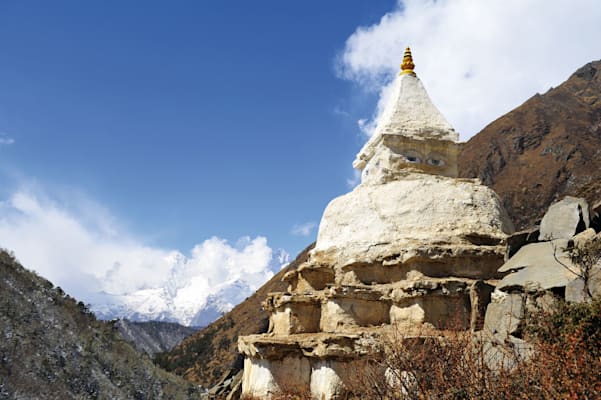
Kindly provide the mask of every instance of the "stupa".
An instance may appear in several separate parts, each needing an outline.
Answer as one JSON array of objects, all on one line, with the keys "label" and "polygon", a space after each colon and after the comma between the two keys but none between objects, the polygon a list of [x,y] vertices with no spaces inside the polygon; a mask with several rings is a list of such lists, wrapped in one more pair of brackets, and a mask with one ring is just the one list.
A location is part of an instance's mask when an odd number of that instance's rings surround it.
[{"label": "stupa", "polygon": [[457,160],[461,147],[459,136],[433,104],[415,72],[411,51],[406,48],[400,73],[394,82],[393,94],[371,138],[358,153],[353,166],[361,171],[361,182],[354,190],[331,201],[325,210],[320,223],[316,245],[305,263],[284,277],[289,284],[287,292],[270,294],[264,305],[271,313],[269,330],[265,334],[240,337],[238,347],[244,357],[243,394],[267,399],[279,391],[305,389],[318,399],[337,399],[353,376],[352,363],[377,348],[380,335],[391,329],[411,328],[480,330],[493,287],[488,282],[499,277],[497,270],[503,263],[506,236],[513,232],[513,226],[495,193],[477,180],[457,179]]}]

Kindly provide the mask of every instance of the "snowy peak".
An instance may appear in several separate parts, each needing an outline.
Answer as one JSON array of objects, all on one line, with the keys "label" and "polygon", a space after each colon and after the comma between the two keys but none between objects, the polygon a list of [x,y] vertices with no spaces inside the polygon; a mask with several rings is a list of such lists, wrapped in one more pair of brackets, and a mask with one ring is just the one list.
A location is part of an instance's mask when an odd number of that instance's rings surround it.
[{"label": "snowy peak", "polygon": [[[252,294],[260,286],[288,264],[290,256],[284,249],[263,251],[261,241],[247,239],[241,252],[230,252],[223,267],[214,273],[207,267],[206,242],[194,249],[192,258],[186,258],[181,255],[172,259],[173,263],[168,279],[159,286],[151,288],[145,288],[122,294],[98,293],[96,300],[92,305],[92,309],[100,318],[107,319],[124,318],[134,321],[153,321],[176,322],[186,326],[206,326]],[[224,242],[212,243],[222,247]]]}]

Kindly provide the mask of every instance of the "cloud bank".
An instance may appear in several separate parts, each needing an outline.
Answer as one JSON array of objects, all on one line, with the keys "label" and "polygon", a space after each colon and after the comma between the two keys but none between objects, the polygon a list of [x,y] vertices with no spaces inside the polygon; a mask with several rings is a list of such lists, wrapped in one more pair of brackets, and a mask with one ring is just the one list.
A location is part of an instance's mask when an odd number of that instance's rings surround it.
[{"label": "cloud bank", "polygon": [[138,301],[138,311],[155,307],[148,302],[164,301],[164,309],[186,318],[188,323],[197,311],[205,305],[209,297],[227,289],[228,285],[237,284],[253,291],[274,275],[288,259],[289,255],[283,251],[273,252],[264,237],[244,237],[232,244],[222,238],[212,237],[195,246],[187,256],[176,250],[163,249],[145,245],[139,240],[125,232],[103,208],[91,202],[78,202],[79,208],[69,207],[40,193],[35,193],[29,190],[17,190],[0,203],[0,246],[13,251],[21,262],[78,299],[93,305],[108,301]]},{"label": "cloud bank", "polygon": [[376,24],[358,28],[348,39],[337,61],[337,72],[339,76],[357,83],[366,90],[381,92],[377,112],[368,120],[363,119],[358,123],[366,133],[370,134],[388,96],[391,81],[398,71],[404,48],[411,45],[418,73],[434,102],[465,140],[498,117],[514,108],[536,93],[542,93],[564,81],[574,70],[588,62],[601,58],[601,4],[596,0],[490,0],[484,1],[462,0],[405,0],[400,2]]}]

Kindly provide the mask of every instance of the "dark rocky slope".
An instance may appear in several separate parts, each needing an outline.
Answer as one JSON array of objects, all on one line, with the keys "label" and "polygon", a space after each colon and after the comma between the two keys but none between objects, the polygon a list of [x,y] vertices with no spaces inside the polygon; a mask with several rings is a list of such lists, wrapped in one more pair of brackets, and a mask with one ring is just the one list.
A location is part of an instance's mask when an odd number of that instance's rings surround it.
[{"label": "dark rocky slope", "polygon": [[459,168],[462,177],[478,177],[498,193],[518,229],[536,224],[550,204],[568,195],[586,198],[590,201],[601,198],[601,60],[584,65],[559,86],[542,95],[537,94],[517,108],[493,122],[468,141],[461,154]]},{"label": "dark rocky slope", "polygon": [[25,269],[10,255],[4,251],[0,252],[0,399],[180,399],[199,398],[196,388],[178,377],[156,367],[148,357],[138,352],[128,343],[120,339],[117,329],[112,323],[98,321],[85,305],[64,294],[60,288],[56,288],[48,281]]},{"label": "dark rocky slope", "polygon": [[242,360],[237,351],[237,336],[267,332],[269,314],[262,309],[261,304],[266,298],[268,293],[287,290],[287,283],[281,281],[282,277],[289,271],[294,270],[307,259],[309,251],[314,247],[313,243],[300,253],[295,260],[277,274],[250,297],[220,318],[195,334],[189,337],[169,352],[158,354],[155,359],[161,366],[205,387],[211,387],[225,377],[242,368]]},{"label": "dark rocky slope", "polygon": [[197,329],[191,327],[187,327],[176,323],[156,321],[140,322],[125,320],[118,320],[114,323],[117,328],[122,338],[130,343],[138,350],[152,356],[156,353],[163,352],[170,350],[184,339],[197,331]]}]

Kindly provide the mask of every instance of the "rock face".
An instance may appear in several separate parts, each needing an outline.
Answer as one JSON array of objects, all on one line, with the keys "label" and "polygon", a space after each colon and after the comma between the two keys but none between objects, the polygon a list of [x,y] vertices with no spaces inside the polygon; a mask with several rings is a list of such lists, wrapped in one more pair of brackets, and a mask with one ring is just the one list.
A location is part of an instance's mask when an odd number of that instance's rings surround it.
[{"label": "rock face", "polygon": [[[529,356],[531,348],[522,338],[522,322],[529,312],[540,310],[548,310],[550,306],[559,301],[576,302],[585,302],[596,296],[601,295],[601,234],[593,228],[588,228],[591,218],[587,201],[582,198],[567,197],[550,206],[543,218],[540,230],[539,241],[532,240],[537,228],[518,234],[521,238],[513,240],[512,256],[499,268],[499,273],[506,274],[496,286],[485,314],[484,330],[481,334],[485,339],[487,362],[493,369],[501,366],[512,367],[506,363],[515,359],[515,354],[505,354],[504,346],[494,345],[511,342],[519,357],[524,358]],[[587,248],[591,249],[586,257],[579,259],[573,257]],[[521,240],[527,236],[529,240]]]},{"label": "rock face", "polygon": [[568,196],[562,200],[552,205],[548,210],[541,222],[539,240],[566,239],[571,237],[590,226],[590,220],[588,204],[585,199],[581,199]]},{"label": "rock face", "polygon": [[284,276],[288,291],[270,294],[263,306],[271,315],[267,334],[239,337],[238,348],[245,358],[241,393],[267,399],[278,392],[293,389],[311,392],[315,398],[327,400],[342,397],[346,383],[352,379],[353,362],[365,355],[379,350],[380,337],[398,329],[422,331],[439,329],[478,330],[484,325],[484,312],[491,297],[492,287],[485,280],[501,277],[497,270],[504,261],[506,236],[513,232],[513,227],[495,193],[475,180],[457,179],[458,136],[432,104],[420,81],[412,71],[404,71],[395,83],[398,92],[392,99],[375,134],[357,156],[354,166],[362,170],[362,183],[351,192],[332,201],[323,214],[315,247],[305,262]]},{"label": "rock face", "polygon": [[122,338],[127,341],[133,344],[136,349],[151,356],[156,353],[163,352],[170,350],[185,338],[197,331],[194,328],[186,327],[176,323],[163,322],[159,321],[143,322],[135,322],[127,320],[118,320],[115,324]]},{"label": "rock face", "polygon": [[501,280],[497,286],[498,289],[509,291],[513,288],[523,288],[535,282],[542,289],[546,290],[551,288],[564,287],[577,276],[577,267],[573,265],[565,250],[568,248],[568,239],[556,239],[556,240],[538,243],[529,244],[523,247],[498,270],[502,273],[512,272]]},{"label": "rock face", "polygon": [[575,248],[581,248],[597,240],[597,232],[592,228],[588,228],[591,219],[587,200],[580,198],[568,197],[550,206],[543,218],[538,242],[523,243],[522,247],[516,250],[515,254],[504,263],[498,271],[505,275],[495,288],[508,293],[515,292],[519,293],[554,290],[561,293],[566,293],[566,300],[571,301],[565,290],[574,290],[579,284],[573,281],[582,281],[587,273],[583,272],[581,266],[573,262],[570,252]]},{"label": "rock face", "polygon": [[549,205],[568,195],[580,197],[593,201],[601,197],[601,61],[595,61],[584,66],[575,72],[567,81],[543,94],[537,94],[515,109],[491,123],[466,143],[459,156],[459,170],[462,177],[479,178],[499,195],[510,216],[518,229],[524,229],[538,224]]}]

